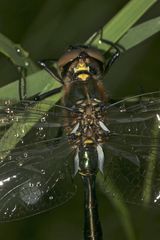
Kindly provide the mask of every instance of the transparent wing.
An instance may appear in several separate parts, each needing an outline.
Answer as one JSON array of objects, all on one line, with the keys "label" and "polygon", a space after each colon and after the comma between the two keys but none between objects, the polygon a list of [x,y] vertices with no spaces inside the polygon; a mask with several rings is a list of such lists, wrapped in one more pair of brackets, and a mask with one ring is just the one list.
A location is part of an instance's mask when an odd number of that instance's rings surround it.
[{"label": "transparent wing", "polygon": [[[9,102],[1,105],[0,110],[0,120],[1,118],[0,130],[1,135],[0,146],[0,221],[8,221],[28,217],[58,206],[69,200],[75,193],[76,189],[72,179],[72,158],[73,152],[68,143],[66,138],[63,133],[63,124],[61,120],[63,116],[63,112],[61,113],[61,107],[56,107],[58,110],[53,113],[53,110],[49,104],[43,102],[43,106],[35,106],[33,102],[26,101],[26,102],[20,105],[14,102]],[[46,110],[50,111],[46,114]]]},{"label": "transparent wing", "polygon": [[110,132],[108,139],[104,147],[105,151],[105,180],[109,190],[110,186],[112,194],[124,199],[127,202],[151,204],[152,206],[160,205],[160,92],[156,92],[154,93],[145,94],[130,98],[129,98],[107,106],[106,119],[106,124]]},{"label": "transparent wing", "polygon": [[[19,104],[13,102],[7,101],[0,104],[0,132],[1,136],[0,145],[0,189],[0,221],[8,221],[33,215],[62,204],[75,194],[75,188],[72,182],[72,175],[73,153],[62,130],[74,119],[73,114],[73,109],[64,109],[64,107],[57,105],[52,110],[52,104],[45,102],[36,104],[29,101]],[[104,147],[105,155],[105,180],[111,193],[119,197],[123,197],[125,201],[151,203],[154,205],[159,205],[159,158],[160,154],[159,143],[160,143],[159,130],[160,93],[157,92],[127,99],[114,104],[108,104],[106,107],[106,124],[110,132]]]}]

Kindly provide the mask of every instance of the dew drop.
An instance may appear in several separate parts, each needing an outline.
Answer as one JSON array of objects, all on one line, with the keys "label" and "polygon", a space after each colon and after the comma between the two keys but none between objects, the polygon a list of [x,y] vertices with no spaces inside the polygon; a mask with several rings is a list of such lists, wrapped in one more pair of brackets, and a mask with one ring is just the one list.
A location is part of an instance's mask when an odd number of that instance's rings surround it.
[{"label": "dew drop", "polygon": [[5,112],[9,114],[10,112],[10,108],[9,107],[5,109]]},{"label": "dew drop", "polygon": [[121,111],[119,112],[126,112],[126,109],[124,105],[120,106],[119,110]]},{"label": "dew drop", "polygon": [[44,117],[42,117],[41,120],[41,122],[46,122],[46,118]]},{"label": "dew drop", "polygon": [[26,68],[27,67],[29,66],[29,62],[26,61],[25,64]]},{"label": "dew drop", "polygon": [[39,180],[36,184],[37,187],[40,187],[42,185],[40,181]]},{"label": "dew drop", "polygon": [[41,169],[41,173],[44,174],[46,173],[44,169]]},{"label": "dew drop", "polygon": [[33,187],[35,185],[31,182],[30,181],[28,185],[30,186],[28,187]]},{"label": "dew drop", "polygon": [[21,133],[25,133],[25,131],[23,127],[21,131],[23,132]]},{"label": "dew drop", "polygon": [[18,164],[19,167],[22,167],[23,165],[23,161],[19,161]]},{"label": "dew drop", "polygon": [[49,196],[49,200],[53,200],[53,196]]},{"label": "dew drop", "polygon": [[16,132],[15,137],[19,138],[19,134],[17,133]]},{"label": "dew drop", "polygon": [[0,158],[0,163],[1,165],[4,161],[5,160]]},{"label": "dew drop", "polygon": [[25,159],[26,158],[28,157],[28,153],[26,151],[24,154]]},{"label": "dew drop", "polygon": [[21,55],[21,49],[20,48],[16,48],[16,52],[20,55]]}]

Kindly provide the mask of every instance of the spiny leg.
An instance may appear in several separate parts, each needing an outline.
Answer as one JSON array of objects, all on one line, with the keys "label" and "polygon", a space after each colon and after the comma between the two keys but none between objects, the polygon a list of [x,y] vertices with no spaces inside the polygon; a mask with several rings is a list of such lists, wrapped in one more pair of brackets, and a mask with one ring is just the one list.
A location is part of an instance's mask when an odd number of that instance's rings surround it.
[{"label": "spiny leg", "polygon": [[[63,81],[61,77],[60,77],[56,68],[53,64],[57,62],[57,60],[51,59],[44,59],[46,60],[42,60],[38,61],[38,64],[44,69],[56,80],[61,83],[63,83]],[[52,67],[51,65],[52,63]]]},{"label": "spiny leg", "polygon": [[[96,37],[97,38],[98,35],[99,37],[99,43],[103,43],[112,47],[110,48],[116,50],[112,54],[110,58],[105,67],[104,74],[106,74],[109,70],[113,64],[118,58],[120,56],[121,52],[125,51],[125,48],[119,44],[118,43],[114,43],[111,41],[107,39],[104,39],[103,36],[103,32],[102,28],[101,30],[97,32],[91,40],[89,44],[90,46]],[[108,56],[106,56],[108,54],[108,50],[104,53],[104,57],[105,57],[107,61],[108,60]]]},{"label": "spiny leg", "polygon": [[[54,79],[63,84],[63,81],[59,75],[57,69],[53,66],[53,63],[57,62],[56,61],[56,60],[50,59],[44,59],[46,60],[42,60],[38,61],[39,65],[51,75]],[[36,101],[40,101],[48,97],[60,92],[62,89],[62,87],[58,87],[60,88],[53,89],[45,93],[35,96],[34,99]],[[50,64],[52,63],[52,68],[50,68]]]},{"label": "spiny leg", "polygon": [[[116,43],[114,43],[111,41],[103,38],[103,32],[101,29],[100,34],[100,39],[99,41],[107,45],[110,45],[113,50],[114,48],[115,52],[113,53],[112,54],[107,64],[106,63],[104,74],[106,74],[110,69],[114,62],[118,59],[120,55],[122,50],[124,51],[124,48],[123,47]],[[106,52],[104,55],[105,57]]]}]

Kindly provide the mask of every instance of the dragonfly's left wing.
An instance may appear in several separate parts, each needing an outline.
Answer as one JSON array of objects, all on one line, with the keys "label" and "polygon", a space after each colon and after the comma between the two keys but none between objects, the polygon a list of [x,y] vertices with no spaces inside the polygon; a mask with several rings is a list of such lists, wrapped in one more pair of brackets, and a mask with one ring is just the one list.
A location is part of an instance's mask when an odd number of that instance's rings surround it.
[{"label": "dragonfly's left wing", "polygon": [[53,110],[47,102],[43,102],[43,106],[38,106],[36,102],[27,101],[24,103],[7,102],[0,105],[0,181],[0,221],[9,221],[28,217],[58,206],[64,203],[72,197],[75,193],[76,188],[72,180],[72,159],[73,151],[70,147],[63,131],[65,122],[65,116],[61,110],[62,106],[56,106],[56,111]]},{"label": "dragonfly's left wing", "polygon": [[106,124],[110,132],[104,148],[106,157],[105,174],[109,182],[110,180],[117,190],[118,194],[124,197],[127,201],[136,202],[150,202],[154,205],[160,205],[159,195],[160,197],[160,92],[155,92],[153,93],[145,94],[129,98],[110,105],[107,107],[106,116]]}]

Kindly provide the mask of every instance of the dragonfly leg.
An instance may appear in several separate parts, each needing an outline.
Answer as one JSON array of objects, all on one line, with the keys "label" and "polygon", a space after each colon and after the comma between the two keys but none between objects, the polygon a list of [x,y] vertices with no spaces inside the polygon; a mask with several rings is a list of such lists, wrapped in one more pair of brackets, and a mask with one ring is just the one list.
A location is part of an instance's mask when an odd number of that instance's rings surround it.
[{"label": "dragonfly leg", "polygon": [[58,73],[57,69],[56,68],[53,64],[56,63],[56,60],[50,59],[44,59],[46,60],[42,60],[38,61],[38,64],[44,69],[56,80],[61,83],[63,83],[63,81],[59,74]]},{"label": "dragonfly leg", "polygon": [[55,94],[60,93],[62,89],[62,87],[58,87],[60,88],[56,88],[49,91],[45,93],[38,95],[34,96],[34,101],[40,101]]},{"label": "dragonfly leg", "polygon": [[[114,43],[111,41],[103,38],[103,32],[101,29],[100,34],[100,40],[98,40],[107,45],[110,45],[112,50],[113,48],[114,50],[113,54],[112,52],[111,55],[111,56],[105,67],[104,75],[105,74],[109,71],[109,70],[113,64],[119,57],[121,53],[121,52],[125,50],[122,46],[117,43]],[[108,51],[103,55],[107,58],[105,59],[108,59],[108,57],[106,57],[106,55],[108,52]]]},{"label": "dragonfly leg", "polygon": [[103,31],[102,29],[96,33],[91,40],[89,44],[91,45],[95,38],[97,38],[98,35],[99,37],[99,42],[103,43],[110,46],[112,50],[113,48],[114,50],[115,51],[111,53],[111,56],[108,62],[108,50],[104,53],[104,57],[105,57],[107,62],[105,67],[104,74],[106,74],[109,70],[110,68],[113,64],[118,58],[120,55],[120,53],[125,51],[125,48],[119,44],[117,43],[115,43],[107,39],[104,39],[103,36]]},{"label": "dragonfly leg", "polygon": [[103,30],[101,30],[97,33],[100,34],[100,39],[98,40],[104,43],[104,44],[112,46],[110,47],[114,49],[115,49],[116,52],[119,52],[120,55],[120,52],[124,52],[125,50],[125,48],[121,45],[115,42],[109,41],[111,40],[105,39],[103,37]]},{"label": "dragonfly leg", "polygon": [[116,53],[113,53],[111,57],[105,67],[104,74],[105,75],[110,69],[113,64],[119,57],[120,53],[118,52],[114,52]]},{"label": "dragonfly leg", "polygon": [[[54,79],[63,84],[63,81],[59,75],[57,70],[53,65],[56,61],[57,60],[49,59],[44,59],[46,60],[42,60],[38,61],[39,65],[49,73]],[[34,100],[36,101],[40,101],[48,97],[58,93],[62,90],[62,87],[58,87],[60,88],[53,89],[45,93],[38,95],[34,96]]]}]

